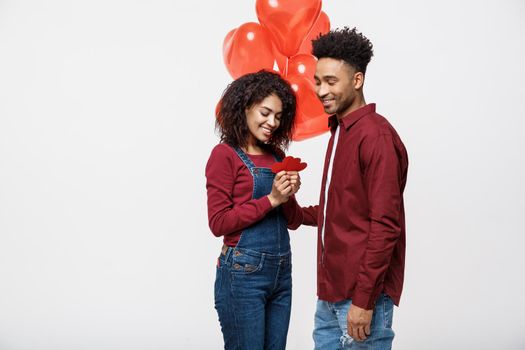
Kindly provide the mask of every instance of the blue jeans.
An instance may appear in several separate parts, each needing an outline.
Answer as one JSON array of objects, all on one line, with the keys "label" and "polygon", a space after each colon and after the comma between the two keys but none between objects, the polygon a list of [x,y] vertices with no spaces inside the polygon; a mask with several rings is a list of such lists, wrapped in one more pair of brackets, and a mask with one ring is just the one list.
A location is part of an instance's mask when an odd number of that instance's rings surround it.
[{"label": "blue jeans", "polygon": [[394,336],[394,331],[392,330],[393,310],[393,303],[390,297],[382,293],[376,302],[371,323],[371,333],[365,341],[361,342],[354,340],[348,335],[347,328],[347,314],[351,304],[350,299],[334,303],[318,300],[316,309],[314,330],[313,335],[315,346],[315,350],[334,350],[338,349],[367,350],[390,350]]},{"label": "blue jeans", "polygon": [[229,248],[225,255],[220,255],[217,269],[215,285],[215,307],[218,313],[226,350],[261,350],[266,349],[279,350],[285,350],[290,316],[292,291],[291,268],[291,253],[284,255],[273,255],[242,248]]}]

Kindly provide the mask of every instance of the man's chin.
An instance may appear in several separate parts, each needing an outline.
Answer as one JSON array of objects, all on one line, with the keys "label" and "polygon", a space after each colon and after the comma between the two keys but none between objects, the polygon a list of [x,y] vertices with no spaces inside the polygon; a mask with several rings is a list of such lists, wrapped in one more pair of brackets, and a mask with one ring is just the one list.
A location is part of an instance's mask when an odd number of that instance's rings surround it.
[{"label": "man's chin", "polygon": [[324,108],[325,113],[329,114],[327,115],[332,115],[336,113],[336,112],[335,108]]}]

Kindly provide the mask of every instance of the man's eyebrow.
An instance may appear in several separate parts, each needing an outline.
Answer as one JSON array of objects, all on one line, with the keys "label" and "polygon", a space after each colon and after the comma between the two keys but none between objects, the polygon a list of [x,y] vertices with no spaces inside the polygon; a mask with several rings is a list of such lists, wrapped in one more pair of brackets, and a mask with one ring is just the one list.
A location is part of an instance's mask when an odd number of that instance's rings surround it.
[{"label": "man's eyebrow", "polygon": [[322,77],[320,77],[316,75],[313,77],[320,80],[322,79],[327,80],[334,79],[338,80],[339,79],[335,76],[331,75],[326,75]]}]

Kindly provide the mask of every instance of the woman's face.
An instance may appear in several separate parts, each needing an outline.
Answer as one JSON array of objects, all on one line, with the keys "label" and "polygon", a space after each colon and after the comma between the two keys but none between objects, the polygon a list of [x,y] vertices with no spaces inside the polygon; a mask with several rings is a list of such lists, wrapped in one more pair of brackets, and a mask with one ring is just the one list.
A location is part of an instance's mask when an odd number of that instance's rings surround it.
[{"label": "woman's face", "polygon": [[250,108],[246,110],[247,125],[250,133],[249,138],[249,142],[255,143],[256,140],[264,143],[269,141],[273,132],[279,127],[282,113],[282,104],[280,99],[275,95],[273,94],[268,96],[259,103],[254,104]]}]

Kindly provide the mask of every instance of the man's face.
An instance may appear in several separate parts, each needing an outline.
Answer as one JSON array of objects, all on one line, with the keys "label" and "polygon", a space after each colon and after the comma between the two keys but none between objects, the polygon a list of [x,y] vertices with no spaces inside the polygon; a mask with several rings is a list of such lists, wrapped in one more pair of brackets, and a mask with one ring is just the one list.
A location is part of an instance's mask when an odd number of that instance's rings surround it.
[{"label": "man's face", "polygon": [[345,113],[350,107],[356,95],[354,76],[354,68],[342,60],[330,58],[322,58],[318,60],[315,74],[316,92],[323,105],[325,112],[331,115],[336,114],[341,117],[347,113]]}]

